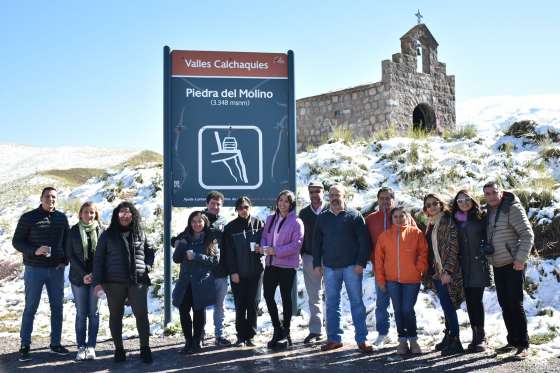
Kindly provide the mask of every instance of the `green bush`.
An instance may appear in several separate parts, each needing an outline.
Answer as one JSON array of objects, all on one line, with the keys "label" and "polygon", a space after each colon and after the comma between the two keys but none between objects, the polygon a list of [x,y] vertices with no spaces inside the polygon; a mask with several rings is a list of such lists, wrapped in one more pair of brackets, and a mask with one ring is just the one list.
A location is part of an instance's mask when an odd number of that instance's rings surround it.
[{"label": "green bush", "polygon": [[472,124],[467,124],[467,125],[453,129],[448,129],[444,130],[442,137],[446,140],[471,139],[476,138],[478,134],[478,130],[476,126]]},{"label": "green bush", "polygon": [[419,153],[419,147],[417,143],[416,142],[412,142],[410,145],[410,147],[408,153],[408,161],[412,164],[417,164],[420,158]]},{"label": "green bush", "polygon": [[360,191],[367,190],[369,186],[368,185],[366,178],[362,175],[354,179],[354,180],[352,183],[355,188]]},{"label": "green bush", "polygon": [[399,136],[400,132],[401,132],[399,128],[396,124],[392,123],[388,127],[380,129],[375,131],[370,138],[370,142],[374,142],[386,140]]},{"label": "green bush", "polygon": [[333,130],[331,137],[334,141],[341,141],[345,144],[348,145],[352,143],[354,139],[354,134],[352,130],[348,128],[344,128],[339,126]]},{"label": "green bush", "polygon": [[549,148],[542,149],[540,153],[540,155],[544,160],[548,162],[554,160],[560,159],[560,147],[547,147]]}]

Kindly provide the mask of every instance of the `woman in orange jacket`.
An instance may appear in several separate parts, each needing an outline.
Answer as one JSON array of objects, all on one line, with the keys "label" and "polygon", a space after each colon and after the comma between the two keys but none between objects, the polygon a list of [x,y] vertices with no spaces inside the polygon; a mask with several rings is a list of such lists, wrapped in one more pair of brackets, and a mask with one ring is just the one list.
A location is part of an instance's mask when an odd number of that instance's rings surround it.
[{"label": "woman in orange jacket", "polygon": [[388,291],[393,305],[399,340],[399,345],[396,353],[402,355],[409,353],[418,354],[422,352],[417,342],[417,334],[416,317],[414,309],[418,294],[423,273],[427,270],[428,262],[428,244],[421,230],[413,226],[407,224],[407,213],[401,208],[393,208],[391,214],[392,226],[380,235],[377,241],[375,249],[375,270],[377,284],[382,291]]}]

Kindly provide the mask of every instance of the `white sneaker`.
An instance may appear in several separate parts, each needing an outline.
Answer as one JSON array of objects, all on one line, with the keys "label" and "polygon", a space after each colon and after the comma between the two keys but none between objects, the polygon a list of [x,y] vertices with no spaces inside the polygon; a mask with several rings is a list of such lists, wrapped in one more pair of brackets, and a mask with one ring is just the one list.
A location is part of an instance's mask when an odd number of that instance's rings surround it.
[{"label": "white sneaker", "polygon": [[76,357],[76,359],[77,361],[86,360],[86,347],[79,347]]},{"label": "white sneaker", "polygon": [[380,347],[384,346],[388,341],[388,335],[379,334],[378,336],[373,343],[375,346]]},{"label": "white sneaker", "polygon": [[86,359],[89,360],[94,360],[96,357],[95,348],[93,347],[87,347],[86,352]]}]

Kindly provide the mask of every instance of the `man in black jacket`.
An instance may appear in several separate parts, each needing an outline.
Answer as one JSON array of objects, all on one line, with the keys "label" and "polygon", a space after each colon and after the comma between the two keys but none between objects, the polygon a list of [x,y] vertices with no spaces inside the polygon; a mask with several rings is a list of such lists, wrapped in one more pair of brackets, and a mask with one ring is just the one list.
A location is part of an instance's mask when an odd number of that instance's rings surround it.
[{"label": "man in black jacket", "polygon": [[43,286],[46,286],[51,310],[51,335],[50,348],[52,352],[64,355],[70,352],[61,345],[61,337],[63,317],[64,279],[64,268],[67,263],[64,250],[66,236],[69,229],[68,220],[64,213],[57,211],[55,207],[58,192],[52,187],[45,187],[41,195],[41,205],[37,208],[23,214],[19,220],[13,237],[12,244],[18,251],[22,252],[25,269],[24,277],[25,291],[25,305],[20,333],[21,342],[20,355],[19,361],[27,361],[31,359],[30,352],[31,337],[34,319],[40,300]]},{"label": "man in black jacket", "polygon": [[[227,294],[228,282],[228,275],[225,262],[225,257],[219,253],[219,265],[212,271],[215,279],[216,295],[216,303],[213,307],[213,318],[215,333],[215,344],[218,346],[227,346],[232,345],[230,341],[224,337],[223,332],[224,308],[224,301]],[[208,217],[211,224],[211,230],[214,237],[217,241],[220,249],[222,248],[222,239],[224,228],[227,222],[225,218],[219,214],[224,201],[224,195],[217,191],[211,191],[206,198],[207,206],[203,213]],[[204,333],[203,335],[201,339],[204,339]]]},{"label": "man in black jacket", "polygon": [[311,204],[299,211],[299,218],[303,221],[305,234],[301,254],[303,265],[303,271],[305,287],[308,295],[309,315],[310,315],[309,324],[309,334],[304,340],[305,344],[321,339],[322,323],[322,308],[320,296],[322,285],[322,273],[316,273],[313,269],[313,256],[312,247],[315,224],[318,215],[327,208],[323,202],[323,196],[324,188],[322,183],[318,182],[311,182],[308,186],[308,191]]}]

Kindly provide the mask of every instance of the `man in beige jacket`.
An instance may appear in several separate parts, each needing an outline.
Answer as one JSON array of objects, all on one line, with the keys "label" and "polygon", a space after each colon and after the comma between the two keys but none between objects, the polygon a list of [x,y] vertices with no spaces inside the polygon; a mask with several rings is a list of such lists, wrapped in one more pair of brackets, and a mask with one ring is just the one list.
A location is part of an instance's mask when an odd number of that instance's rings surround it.
[{"label": "man in beige jacket", "polygon": [[488,211],[487,220],[487,253],[493,251],[488,257],[489,261],[493,266],[497,296],[502,312],[507,331],[507,345],[496,350],[499,353],[515,352],[515,357],[519,359],[527,358],[529,345],[526,316],[523,305],[523,286],[525,265],[534,242],[534,233],[525,211],[518,198],[513,193],[502,191],[496,182],[489,182],[484,185],[483,190],[487,204]]}]

